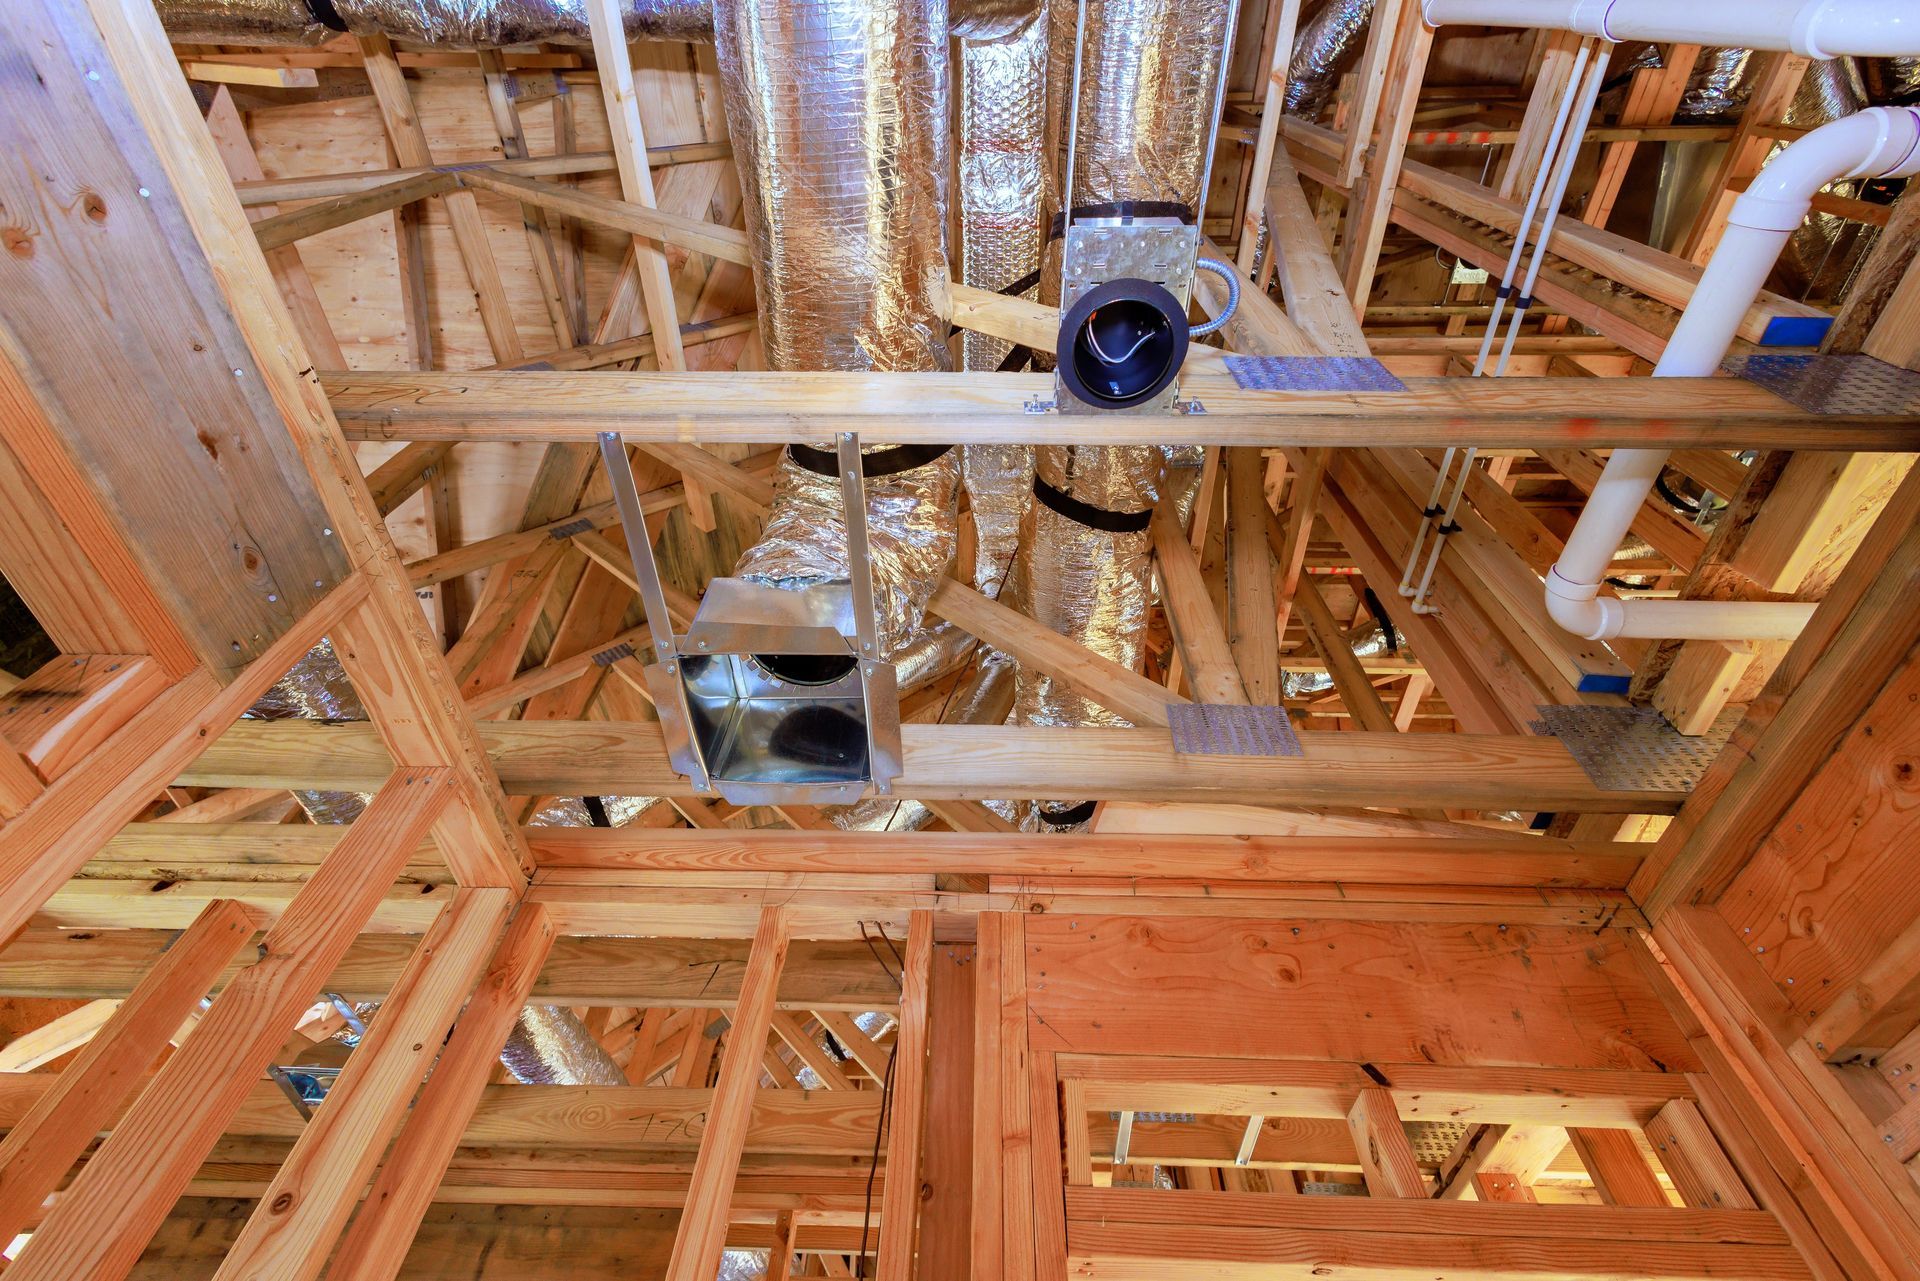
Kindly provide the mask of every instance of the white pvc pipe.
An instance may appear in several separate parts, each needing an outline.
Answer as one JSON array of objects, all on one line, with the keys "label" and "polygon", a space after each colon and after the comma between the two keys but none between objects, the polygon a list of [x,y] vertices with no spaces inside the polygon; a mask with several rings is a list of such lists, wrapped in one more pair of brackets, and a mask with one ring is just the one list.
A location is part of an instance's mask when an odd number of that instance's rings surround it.
[{"label": "white pvc pipe", "polygon": [[[1550,184],[1575,99],[1579,97],[1583,74],[1592,50],[1592,42],[1582,41],[1577,51],[1573,68],[1529,190],[1529,194],[1496,295],[1486,331],[1472,371],[1473,376],[1480,376],[1483,372],[1522,258],[1542,196]],[[1575,136],[1585,134],[1583,124]]]},{"label": "white pvc pipe", "polygon": [[[1705,377],[1715,373],[1785,243],[1809,211],[1813,195],[1829,183],[1852,177],[1908,176],[1920,172],[1920,109],[1874,107],[1818,128],[1783,150],[1734,202],[1727,227],[1655,369],[1654,377]],[[1607,568],[1669,456],[1665,450],[1621,449],[1613,452],[1546,582],[1547,610],[1558,624],[1590,640],[1621,636],[1697,639],[1787,639],[1797,634],[1813,607],[1795,604],[1653,600],[1618,601],[1597,596]]]},{"label": "white pvc pipe", "polygon": [[1539,235],[1535,238],[1533,251],[1495,370],[1496,377],[1505,374],[1539,275],[1572,172],[1577,163],[1583,137],[1604,81],[1612,45],[1602,44],[1584,81],[1577,78],[1570,82],[1570,92],[1578,94],[1579,102],[1574,114],[1575,127],[1570,133],[1566,147],[1556,159]]},{"label": "white pvc pipe", "polygon": [[1423,0],[1423,15],[1430,26],[1457,24],[1565,30],[1615,41],[1639,40],[1715,45],[1790,52],[1821,59],[1843,56],[1908,56],[1920,53],[1920,7],[1911,0]]}]

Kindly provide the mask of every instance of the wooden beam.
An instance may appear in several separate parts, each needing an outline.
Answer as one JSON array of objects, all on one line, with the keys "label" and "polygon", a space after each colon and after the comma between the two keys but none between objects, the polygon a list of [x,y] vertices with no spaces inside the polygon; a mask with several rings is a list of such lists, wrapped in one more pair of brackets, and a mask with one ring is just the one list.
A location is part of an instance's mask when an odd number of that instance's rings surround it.
[{"label": "wooden beam", "polygon": [[1758,1208],[1696,1104],[1691,1101],[1677,1099],[1668,1104],[1646,1128],[1647,1136],[1685,1204],[1706,1209],[1750,1210]]},{"label": "wooden beam", "polygon": [[1312,578],[1301,578],[1295,599],[1310,640],[1323,657],[1341,700],[1352,714],[1356,724],[1365,732],[1394,733],[1398,728],[1371,680],[1360,664],[1337,621],[1327,606]]},{"label": "wooden beam", "polygon": [[263,940],[261,959],[231,982],[47,1216],[9,1272],[9,1281],[69,1281],[78,1275],[113,1281],[125,1276],[303,1010],[340,958],[403,862],[453,796],[455,780],[448,771],[400,770],[381,788],[345,839]]},{"label": "wooden beam", "polygon": [[423,1215],[452,1158],[498,1059],[499,1051],[529,995],[555,939],[550,917],[538,904],[520,907],[477,990],[459,1019],[419,1099],[369,1191],[363,1211],[357,1216],[335,1255],[334,1268],[361,1281],[391,1281],[398,1276]]},{"label": "wooden beam", "polygon": [[[588,13],[597,70],[623,196],[629,202],[645,206],[656,204],[651,172],[646,164],[647,151],[621,9],[616,0],[589,0]],[[687,368],[679,336],[678,311],[671,274],[660,245],[637,236],[633,240],[631,258],[641,286],[650,331],[656,339],[655,360],[661,371],[679,371]]]},{"label": "wooden beam", "polygon": [[894,1077],[886,1165],[888,1176],[882,1202],[876,1276],[908,1281],[912,1278],[920,1206],[922,1202],[920,1164],[927,1097],[927,1064],[929,1037],[928,985],[933,949],[934,922],[930,912],[916,912],[911,915],[903,959],[899,1033],[892,1059]]},{"label": "wooden beam", "polygon": [[[1242,276],[1251,276],[1264,214],[1270,237],[1277,235],[1272,228],[1273,216],[1262,199],[1276,166],[1276,157],[1284,164],[1284,149],[1277,145],[1281,112],[1279,105],[1284,99],[1301,0],[1270,0],[1262,44],[1270,56],[1264,80],[1257,96],[1264,106],[1248,170],[1247,189],[1250,194],[1241,228],[1236,264]],[[1280,250],[1270,239],[1268,250],[1269,260]]]},{"label": "wooden beam", "polygon": [[1615,1129],[1593,1129],[1573,1127],[1568,1129],[1567,1135],[1581,1163],[1608,1204],[1665,1207],[1670,1202],[1630,1131]]},{"label": "wooden beam", "polygon": [[24,1116],[15,1121],[0,1146],[0,1233],[10,1240],[28,1227],[44,1200],[129,1093],[139,1085],[148,1067],[256,929],[254,915],[237,903],[222,900],[212,904],[146,974],[55,1083]]},{"label": "wooden beam", "polygon": [[1154,557],[1161,583],[1163,604],[1197,702],[1205,704],[1247,704],[1249,698],[1234,661],[1233,651],[1214,607],[1198,561],[1175,509],[1166,501],[1154,509],[1151,526]]},{"label": "wooden beam", "polygon": [[473,986],[512,905],[510,890],[496,888],[459,890],[414,951],[414,955],[265,1193],[216,1275],[216,1281],[234,1281],[264,1275],[303,1281],[319,1275],[389,1140]]},{"label": "wooden beam", "polygon": [[381,463],[366,478],[376,508],[383,516],[388,515],[426,484],[434,471],[450,454],[452,446],[446,442],[422,442],[409,444]]},{"label": "wooden beam", "polygon": [[1209,412],[1172,418],[1034,416],[1024,402],[1051,392],[1047,376],[1020,374],[733,373],[722,393],[701,376],[619,373],[413,371],[401,373],[328,373],[321,381],[349,438],[391,440],[514,440],[587,443],[601,430],[621,430],[631,443],[684,441],[689,429],[700,443],[803,443],[840,430],[858,430],[866,443],[945,443],[958,433],[974,443],[1157,444],[1395,447],[1764,448],[1895,451],[1920,450],[1920,423],[1897,412],[1811,416],[1756,384],[1730,379],[1614,379],[1603,402],[1582,381],[1508,376],[1490,387],[1458,378],[1403,379],[1406,392],[1267,392],[1242,390],[1227,376],[1199,373],[1181,383]]},{"label": "wooden beam", "polygon": [[1025,615],[950,578],[942,578],[927,608],[975,637],[1138,725],[1167,725],[1167,706],[1188,701],[1177,693],[1042,626]]},{"label": "wooden beam", "polygon": [[[1376,11],[1374,34],[1392,45],[1392,80],[1383,90],[1378,139],[1366,152],[1364,170],[1357,164],[1351,139],[1357,137],[1364,143],[1371,132],[1371,120],[1363,119],[1352,131],[1342,169],[1355,194],[1350,200],[1347,234],[1342,247],[1343,283],[1358,320],[1364,320],[1384,236],[1388,226],[1404,160],[1408,128],[1418,97],[1434,35],[1417,6],[1398,7],[1389,3]],[[1382,32],[1382,21],[1394,23]],[[1375,46],[1370,39],[1369,56]]]},{"label": "wooden beam", "polygon": [[308,204],[299,209],[259,220],[252,225],[262,250],[271,250],[295,243],[308,237],[422,200],[446,194],[458,186],[457,180],[449,174],[435,172],[401,180],[365,191]]},{"label": "wooden beam", "polygon": [[9,938],[119,827],[132,818],[207,745],[208,737],[239,716],[363,596],[362,584],[356,577],[339,589],[224,688],[203,671],[180,680],[150,702],[92,754],[87,762],[62,776],[0,830],[0,938]]},{"label": "wooden beam", "polygon": [[[458,189],[447,194],[443,202],[459,254],[474,290],[480,317],[496,361],[519,360],[523,350],[476,199],[470,190]],[[384,126],[399,165],[406,168],[434,168],[433,156],[390,40],[385,34],[356,37],[363,64]]]},{"label": "wooden beam", "polygon": [[[896,795],[959,799],[1070,795],[1133,800],[1201,799],[1261,805],[1412,805],[1669,814],[1678,808],[1683,794],[1663,791],[1611,792],[1597,788],[1557,740],[1525,735],[1376,736],[1362,733],[1302,733],[1304,757],[1234,758],[1177,755],[1163,730],[911,725],[902,728],[906,771],[895,787]],[[478,731],[506,788],[519,795],[636,794],[689,797],[692,785],[671,770],[657,723],[557,722],[485,722]],[[274,786],[367,789],[382,779],[390,763],[373,730],[364,725],[245,721],[234,726],[175,780],[191,786]]]},{"label": "wooden beam", "polygon": [[1419,1167],[1396,1108],[1393,1095],[1384,1088],[1370,1086],[1360,1090],[1347,1118],[1370,1196],[1384,1198],[1390,1197],[1424,1199],[1431,1195],[1428,1180]]},{"label": "wooden beam", "polygon": [[718,1269],[725,1240],[731,1198],[762,1068],[756,1049],[764,1045],[770,1032],[778,980],[790,944],[785,911],[773,906],[762,911],[729,1035],[733,1047],[746,1052],[728,1052],[721,1065],[667,1274],[668,1281],[707,1281]]},{"label": "wooden beam", "polygon": [[1267,541],[1267,527],[1273,515],[1263,491],[1264,461],[1256,450],[1235,449],[1227,452],[1227,531],[1229,622],[1229,644],[1247,696],[1254,703],[1271,706],[1280,704],[1279,634],[1276,628],[1275,570]]}]

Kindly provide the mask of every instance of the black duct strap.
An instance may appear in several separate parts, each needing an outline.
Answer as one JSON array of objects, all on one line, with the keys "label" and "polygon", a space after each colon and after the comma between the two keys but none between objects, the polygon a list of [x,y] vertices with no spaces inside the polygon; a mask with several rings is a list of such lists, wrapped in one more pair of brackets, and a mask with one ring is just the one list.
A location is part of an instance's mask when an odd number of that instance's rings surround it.
[{"label": "black duct strap", "polygon": [[1399,650],[1398,634],[1384,606],[1371,587],[1363,587],[1362,594],[1363,602],[1368,612],[1381,627],[1389,652],[1397,654]]},{"label": "black duct strap", "polygon": [[589,817],[590,825],[596,827],[611,827],[612,825],[602,797],[598,795],[586,795],[581,798]]},{"label": "black duct strap", "polygon": [[1051,827],[1067,827],[1090,821],[1095,812],[1096,802],[1090,800],[1070,807],[1056,807],[1042,804],[1038,811],[1040,819]]},{"label": "black duct strap", "polygon": [[1034,352],[1026,346],[1013,346],[996,369],[998,373],[1020,372],[1033,360]]},{"label": "black duct strap", "polygon": [[333,0],[304,0],[311,18],[317,23],[337,32],[347,32],[349,27],[336,8]]},{"label": "black duct strap", "polygon": [[[861,461],[863,479],[870,480],[898,474],[933,462],[952,449],[952,445],[928,444],[894,446],[863,455]],[[839,473],[837,453],[795,443],[788,446],[789,457],[797,466],[821,476],[837,477]]]},{"label": "black duct strap", "polygon": [[1056,513],[1085,527],[1112,533],[1139,533],[1149,528],[1152,515],[1151,509],[1132,512],[1111,511],[1085,503],[1052,486],[1036,475],[1034,482],[1034,495],[1044,505]]}]

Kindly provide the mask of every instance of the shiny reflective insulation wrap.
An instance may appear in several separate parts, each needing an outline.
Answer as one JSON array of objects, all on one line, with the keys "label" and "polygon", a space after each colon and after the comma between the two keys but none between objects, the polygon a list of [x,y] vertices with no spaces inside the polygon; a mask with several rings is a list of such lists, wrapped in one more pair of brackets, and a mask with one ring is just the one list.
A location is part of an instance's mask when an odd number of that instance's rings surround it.
[{"label": "shiny reflective insulation wrap", "polygon": [[[1875,232],[1862,224],[1814,208],[1792,234],[1769,279],[1769,287],[1788,296],[1808,300],[1827,300],[1837,293],[1875,239]],[[1859,62],[1851,57],[1811,61],[1783,120],[1793,128],[1812,129],[1857,112],[1868,105],[1867,91]],[[1856,198],[1865,185],[1856,179],[1829,184],[1823,192]]]},{"label": "shiny reflective insulation wrap", "polygon": [[[881,656],[892,658],[921,628],[927,602],[956,553],[960,462],[959,450],[951,449],[928,464],[865,482],[868,541]],[[734,571],[737,576],[792,590],[849,577],[848,552],[840,485],[836,477],[817,474],[784,455],[776,471],[774,503],[759,540],[744,552]]]},{"label": "shiny reflective insulation wrap", "polygon": [[1371,19],[1374,0],[1329,0],[1296,34],[1291,53],[1284,103],[1286,113],[1310,119],[1318,115],[1332,95],[1340,73],[1356,54]]},{"label": "shiny reflective insulation wrap", "polygon": [[[960,280],[968,285],[997,293],[1038,271],[1045,242],[1047,23],[1043,12],[1029,8],[1029,20],[1013,32],[996,39],[962,39],[956,85],[956,155]],[[969,370],[995,371],[1012,346],[1007,341],[972,331],[963,331],[963,366]],[[1036,297],[1037,283],[1017,296]]]},{"label": "shiny reflective insulation wrap", "polygon": [[[591,31],[585,0],[335,0],[336,9],[355,35],[383,33],[391,38],[443,47],[488,47],[540,42],[591,44]],[[713,35],[712,9],[707,0],[621,0],[622,21],[628,38],[711,42]]]},{"label": "shiny reflective insulation wrap", "polygon": [[588,1030],[583,1022],[568,1009],[549,1005],[526,1005],[501,1049],[500,1060],[521,1084],[550,1085],[594,1085],[623,1086],[628,1084],[626,1074]]},{"label": "shiny reflective insulation wrap", "polygon": [[[365,708],[328,639],[322,638],[245,713],[246,718],[271,720],[300,719],[330,722],[367,720]],[[295,789],[293,795],[314,824],[347,824],[358,818],[372,798],[369,794]]]},{"label": "shiny reflective insulation wrap", "polygon": [[340,32],[314,20],[306,0],[156,0],[156,10],[170,39],[182,43],[295,46],[314,47],[338,36]]},{"label": "shiny reflective insulation wrap", "polygon": [[716,0],[717,52],[756,274],[762,341],[771,370],[909,372],[950,368],[943,315],[948,273],[945,245],[949,71],[945,6],[940,0],[821,0],[807,5],[771,0]]},{"label": "shiny reflective insulation wrap", "polygon": [[[1086,7],[1072,201],[1075,206],[1124,201],[1171,201],[1195,209],[1200,202],[1223,47],[1234,23],[1235,0],[1107,0]],[[1053,163],[1064,171],[1066,131],[1071,115],[1077,5],[1065,0],[1051,6],[1049,93]]]},{"label": "shiny reflective insulation wrap", "polygon": [[[1075,207],[1127,201],[1174,202],[1196,211],[1200,205],[1222,55],[1234,23],[1234,0],[1130,0],[1088,6],[1079,55],[1081,67],[1071,200]],[[1151,535],[1146,531],[1114,532],[1088,527],[1036,500],[1027,511],[1012,584],[1015,604],[1048,628],[1129,669],[1140,663],[1152,593]],[[1115,513],[1146,512],[1170,489],[1190,491],[1190,477],[1167,482],[1168,451],[1152,446],[1098,447],[1040,446],[1034,452],[1038,479],[1075,501]],[[1069,126],[1076,122],[1072,97],[1078,6],[1062,0],[1052,8],[1049,59],[1049,142],[1056,204],[1063,184]],[[1128,725],[1127,721],[1024,665],[1018,672],[1013,717],[1016,724],[1041,726]],[[1059,298],[1058,252],[1043,269],[1043,299]],[[1070,801],[1023,806],[1022,827],[1038,830],[1041,810],[1072,806]]]},{"label": "shiny reflective insulation wrap", "polygon": [[[716,5],[718,58],[754,257],[763,344],[773,370],[930,372],[950,367],[943,313],[948,274],[945,239],[949,65],[945,6],[936,0],[829,0],[804,6],[760,0],[720,0]],[[928,464],[866,481],[868,535],[882,655],[894,655],[920,630],[927,600],[956,553],[960,455],[952,449]],[[839,481],[798,465],[789,452],[778,467],[774,504],[759,541],[741,556],[735,575],[791,589],[847,577],[848,557]]]},{"label": "shiny reflective insulation wrap", "polygon": [[[1298,699],[1331,692],[1335,687],[1330,673],[1325,670],[1283,669],[1281,675],[1282,696],[1288,699]],[[1354,656],[1359,659],[1378,658],[1391,652],[1385,631],[1377,621],[1369,621],[1345,635],[1344,639]],[[1397,652],[1403,657],[1412,657],[1402,639]]]},{"label": "shiny reflective insulation wrap", "polygon": [[1687,88],[1674,114],[1674,121],[1681,122],[1735,118],[1743,111],[1753,88],[1750,75],[1752,51],[1740,48],[1708,47],[1699,53]]}]

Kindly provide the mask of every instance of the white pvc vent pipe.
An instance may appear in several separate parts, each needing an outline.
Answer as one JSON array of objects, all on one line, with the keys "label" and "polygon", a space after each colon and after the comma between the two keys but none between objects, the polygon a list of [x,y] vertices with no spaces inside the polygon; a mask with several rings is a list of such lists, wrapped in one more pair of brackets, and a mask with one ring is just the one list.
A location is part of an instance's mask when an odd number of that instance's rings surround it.
[{"label": "white pvc vent pipe", "polygon": [[[1714,375],[1780,252],[1810,209],[1812,196],[1829,183],[1849,178],[1909,176],[1920,172],[1920,109],[1874,107],[1822,126],[1780,152],[1733,204],[1726,229],[1655,369],[1653,377],[1704,377]],[[1558,624],[1590,640],[1628,637],[1737,640],[1792,639],[1815,608],[1812,604],[1611,599],[1597,596],[1608,566],[1659,475],[1669,451],[1622,448],[1613,452],[1546,583],[1548,610]],[[1920,3],[1904,0],[1919,14]]]},{"label": "white pvc vent pipe", "polygon": [[1453,24],[1559,29],[1616,41],[1678,42],[1790,52],[1822,59],[1846,55],[1869,57],[1910,56],[1920,51],[1920,2],[1906,0],[1423,0],[1423,15],[1431,27]]}]

